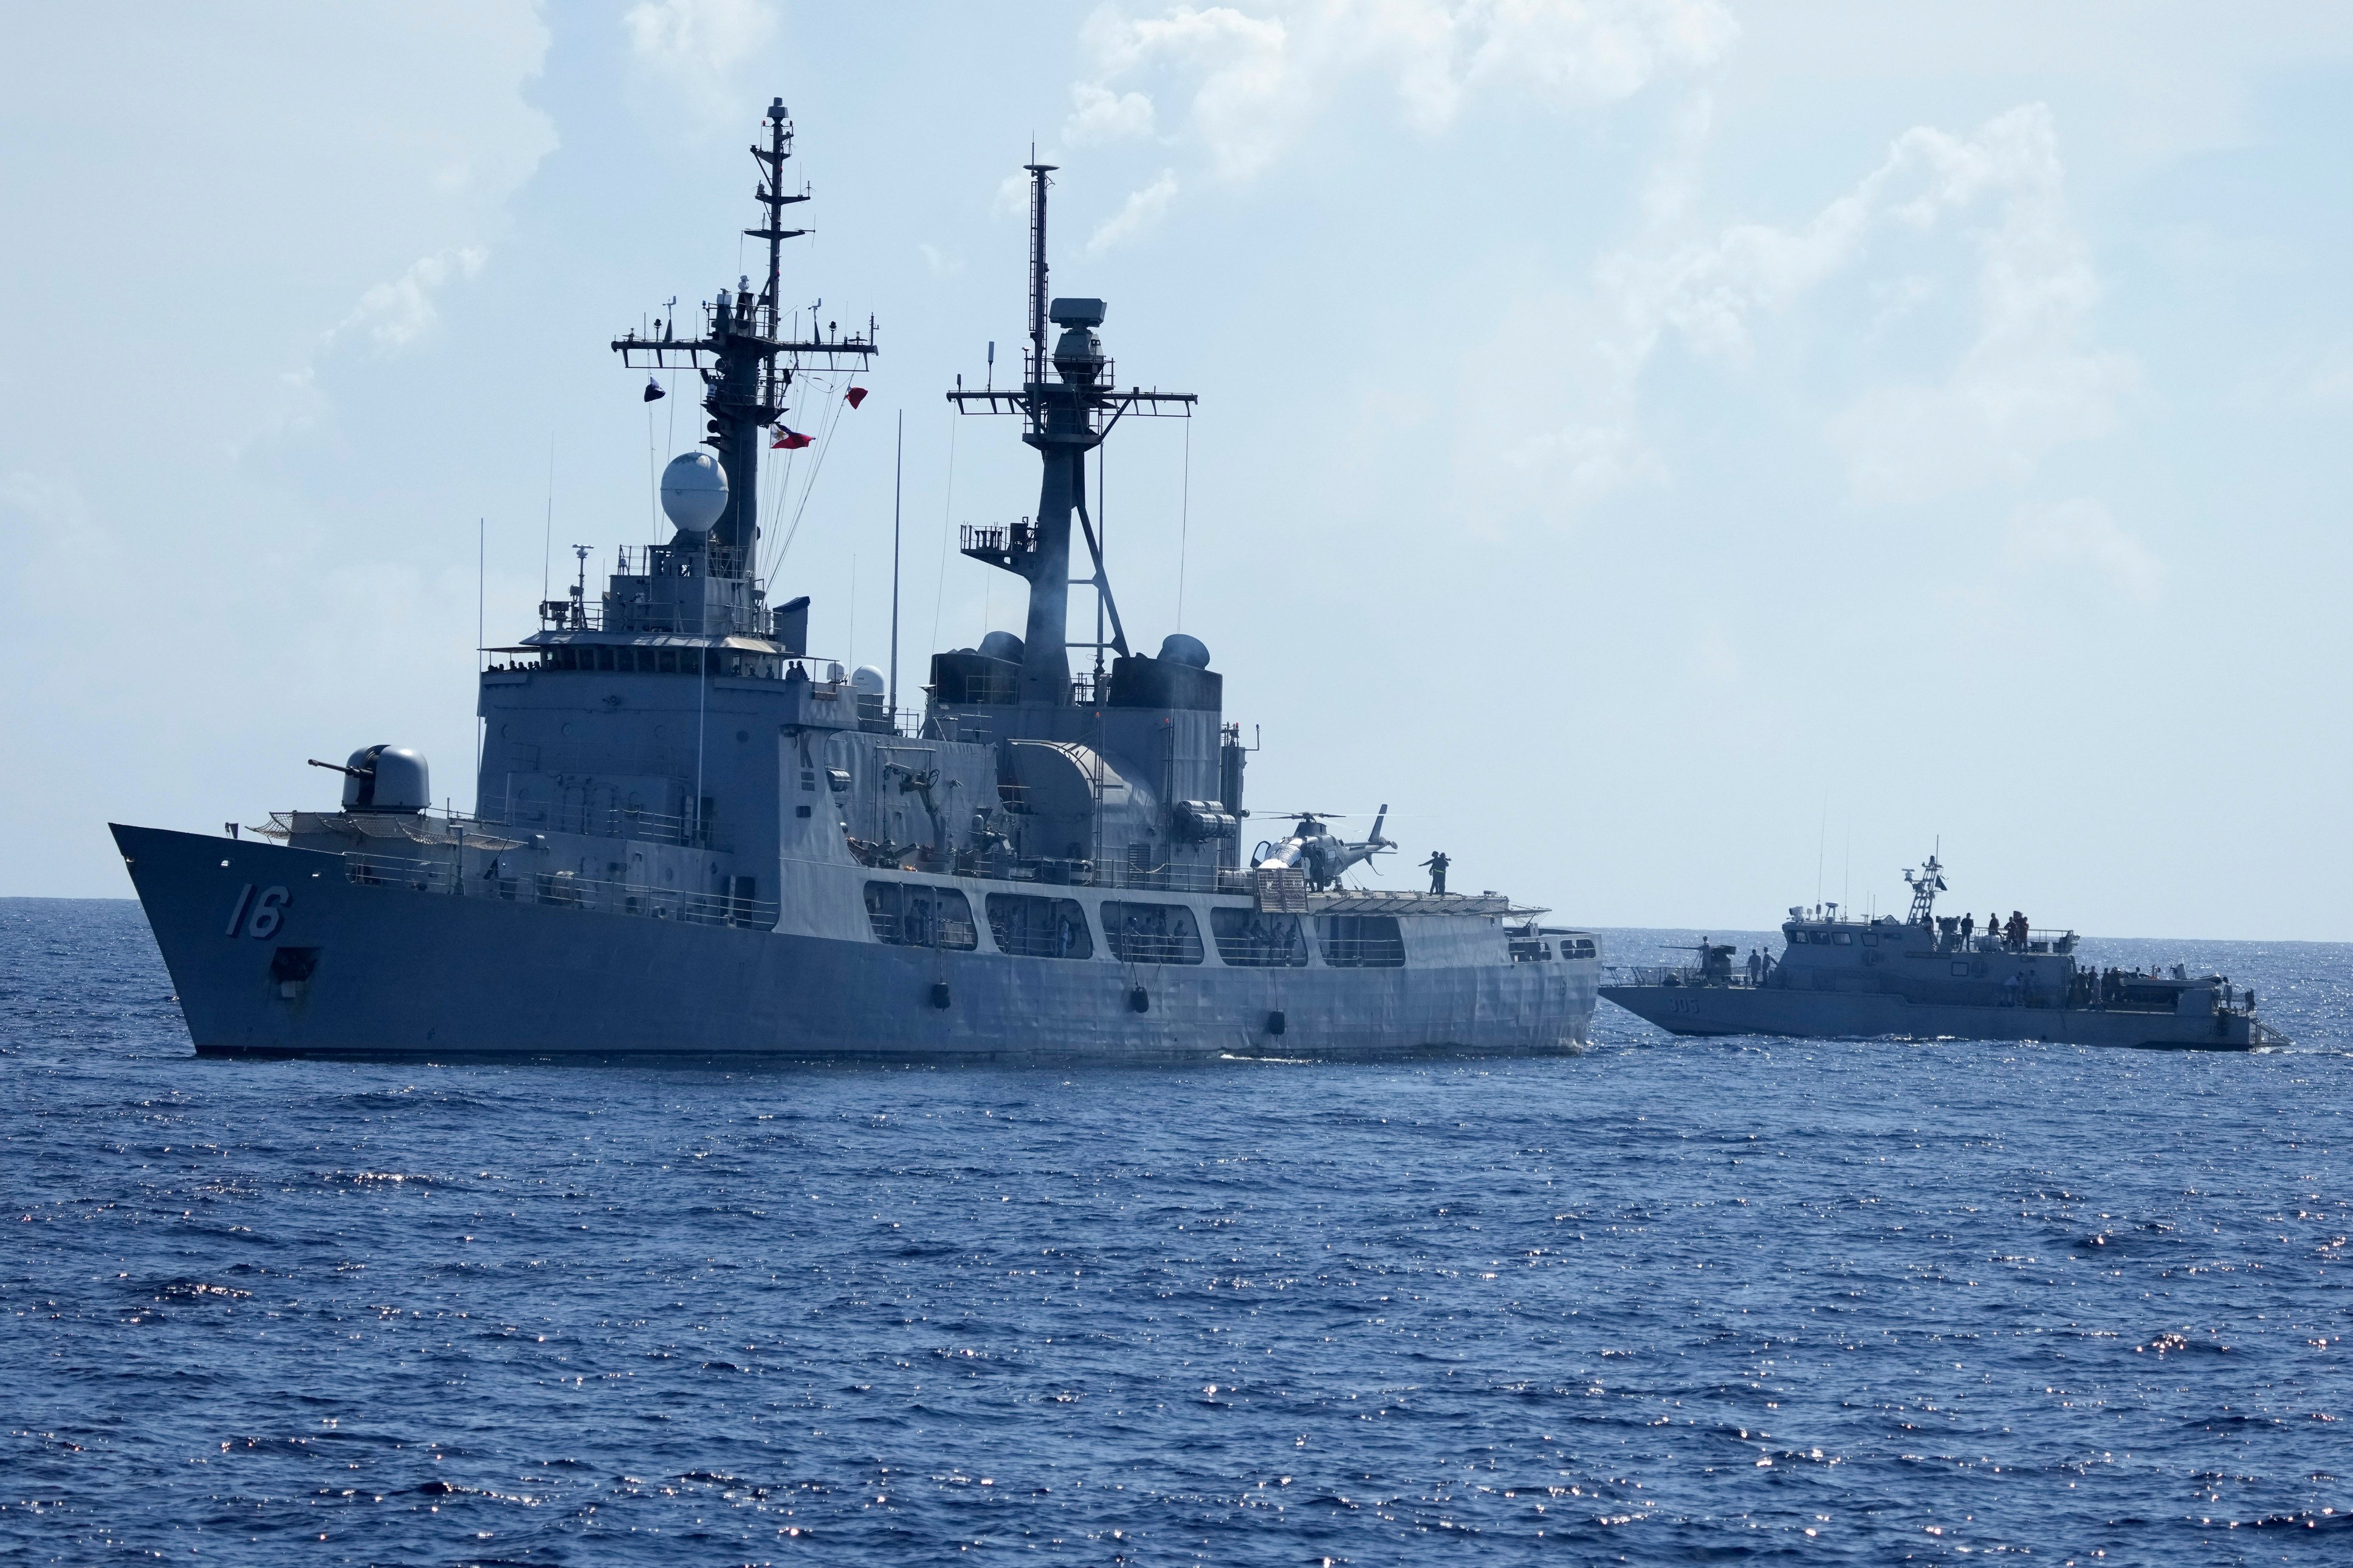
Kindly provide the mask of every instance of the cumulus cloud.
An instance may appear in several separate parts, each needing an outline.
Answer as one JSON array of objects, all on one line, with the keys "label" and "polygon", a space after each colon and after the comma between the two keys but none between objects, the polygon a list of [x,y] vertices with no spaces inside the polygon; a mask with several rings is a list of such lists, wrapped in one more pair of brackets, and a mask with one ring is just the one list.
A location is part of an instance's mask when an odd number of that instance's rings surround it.
[{"label": "cumulus cloud", "polygon": [[1090,237],[1086,248],[1088,255],[1097,255],[1150,231],[1165,216],[1179,189],[1174,170],[1164,170],[1150,184],[1131,194],[1119,212],[1100,225]]},{"label": "cumulus cloud", "polygon": [[743,107],[735,79],[740,67],[774,39],[779,27],[776,13],[766,0],[638,0],[621,17],[634,62],[642,69],[668,83],[700,121],[715,124],[741,115]]},{"label": "cumulus cloud", "polygon": [[2143,605],[2154,603],[2160,594],[2163,574],[2160,563],[2094,499],[2077,498],[2052,504],[2022,506],[2011,516],[2003,541],[2002,563],[2011,573],[2042,581],[2059,579],[2070,586],[2088,575],[2126,599]]},{"label": "cumulus cloud", "polygon": [[[2055,127],[2045,106],[2028,103],[1997,117],[1967,137],[1924,125],[1905,132],[1865,178],[1799,225],[1736,224],[1702,241],[1617,252],[1597,264],[1598,314],[1611,325],[1578,353],[1603,374],[1553,444],[1575,459],[1555,478],[1567,494],[1584,494],[1614,477],[1628,480],[1662,471],[1635,427],[1638,380],[1660,344],[1671,338],[1696,358],[1740,368],[1752,361],[1757,327],[1866,265],[1874,238],[1892,233],[1965,246],[1975,274],[1970,342],[1943,379],[1873,385],[1831,419],[1824,434],[1844,458],[1854,495],[1869,502],[1910,501],[2030,474],[2052,448],[2111,430],[2137,377],[2133,360],[2090,342],[2090,321],[2101,290],[2085,246],[2069,220]],[[1938,302],[1943,293],[1933,278],[1911,271],[1872,289],[1880,304],[1869,335]],[[1620,454],[1612,464],[1596,466],[1594,452]]]},{"label": "cumulus cloud", "polygon": [[1081,83],[1072,86],[1073,111],[1065,123],[1062,140],[1071,146],[1149,136],[1155,129],[1155,109],[1152,100],[1140,92],[1117,93],[1095,84]]},{"label": "cumulus cloud", "polygon": [[479,272],[488,258],[484,250],[471,247],[446,250],[419,258],[398,279],[372,287],[364,292],[353,310],[326,334],[331,343],[354,333],[364,333],[380,353],[395,353],[412,344],[438,321],[434,294],[452,278],[470,278]]},{"label": "cumulus cloud", "polygon": [[1703,69],[1721,57],[1737,36],[1736,23],[1720,0],[1265,0],[1253,7],[1176,5],[1158,15],[1134,16],[1108,5],[1091,16],[1082,39],[1094,73],[1075,90],[1082,110],[1148,124],[1155,110],[1149,95],[1117,84],[1139,77],[1185,101],[1182,137],[1200,145],[1218,176],[1245,180],[1266,169],[1345,82],[1367,75],[1388,78],[1409,120],[1425,132],[1446,129],[1473,94],[1510,89],[1563,107],[1620,102],[1664,75]]}]

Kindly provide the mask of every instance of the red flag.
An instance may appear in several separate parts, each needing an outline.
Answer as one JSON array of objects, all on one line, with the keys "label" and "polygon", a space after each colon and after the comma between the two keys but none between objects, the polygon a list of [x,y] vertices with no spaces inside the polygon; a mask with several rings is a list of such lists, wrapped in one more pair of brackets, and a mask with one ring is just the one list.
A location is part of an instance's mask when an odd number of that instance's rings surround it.
[{"label": "red flag", "polygon": [[847,390],[846,400],[853,409],[860,407],[867,395],[867,389],[860,386],[852,385]]},{"label": "red flag", "polygon": [[772,444],[772,449],[797,449],[812,445],[812,438],[780,424],[776,428],[776,433]]}]

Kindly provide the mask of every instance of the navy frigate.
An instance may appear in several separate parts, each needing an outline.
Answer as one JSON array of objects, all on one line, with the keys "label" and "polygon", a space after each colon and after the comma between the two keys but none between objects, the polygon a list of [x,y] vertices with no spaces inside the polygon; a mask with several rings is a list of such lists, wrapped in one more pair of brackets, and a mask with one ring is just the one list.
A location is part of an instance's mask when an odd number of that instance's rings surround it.
[{"label": "navy frigate", "polygon": [[1693,964],[1634,968],[1631,982],[1603,985],[1601,995],[1676,1035],[1992,1039],[2164,1048],[2241,1050],[2284,1046],[2288,1041],[2256,1017],[2256,995],[2221,975],[2094,967],[2080,962],[2073,931],[2035,929],[2019,913],[1978,930],[1972,916],[1936,915],[1935,899],[1947,885],[1934,854],[1917,871],[1905,872],[1913,895],[1907,917],[1855,920],[1834,904],[1788,910],[1780,954],[1758,949],[1738,963],[1736,945],[1701,939]]},{"label": "navy frigate", "polygon": [[[1010,418],[1044,468],[1034,515],[963,531],[962,554],[1028,584],[1024,626],[933,657],[921,709],[901,711],[893,670],[850,670],[809,650],[809,599],[774,600],[762,570],[762,458],[807,442],[786,418],[872,359],[876,335],[785,311],[779,286],[787,208],[792,129],[779,100],[756,146],[767,274],[617,338],[611,347],[662,396],[659,371],[699,372],[709,424],[702,449],[673,458],[659,487],[672,537],[620,552],[600,595],[579,578],[480,675],[480,754],[471,813],[434,812],[427,762],[408,747],[368,744],[340,762],[336,805],[277,812],[251,836],[113,827],[200,1055],[575,1058],[655,1055],[866,1061],[1184,1061],[1235,1056],[1361,1058],[1574,1051],[1586,1037],[1599,972],[1595,941],[1500,896],[1351,887],[1348,874],[1395,847],[1380,830],[1350,841],[1326,814],[1297,815],[1245,855],[1245,745],[1202,642],[1175,632],[1151,655],[1129,647],[1086,497],[1088,461],[1124,417],[1190,417],[1193,395],[1119,387],[1101,342],[1102,300],[1048,297],[1047,164],[1029,164],[1028,339],[1019,384],[948,393],[960,413]],[[1094,592],[1097,636],[1071,638],[1071,586]]]}]

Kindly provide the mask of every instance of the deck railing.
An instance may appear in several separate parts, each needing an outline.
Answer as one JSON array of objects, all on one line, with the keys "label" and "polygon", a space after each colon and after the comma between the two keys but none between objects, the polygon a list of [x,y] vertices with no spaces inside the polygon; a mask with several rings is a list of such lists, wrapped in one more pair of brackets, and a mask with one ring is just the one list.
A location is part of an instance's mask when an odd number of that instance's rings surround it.
[{"label": "deck railing", "polygon": [[470,876],[453,860],[426,860],[357,851],[343,854],[346,879],[356,885],[402,888],[413,891],[521,902],[698,924],[771,929],[776,923],[780,905],[771,901],[584,878],[564,870],[501,876],[496,863]]}]

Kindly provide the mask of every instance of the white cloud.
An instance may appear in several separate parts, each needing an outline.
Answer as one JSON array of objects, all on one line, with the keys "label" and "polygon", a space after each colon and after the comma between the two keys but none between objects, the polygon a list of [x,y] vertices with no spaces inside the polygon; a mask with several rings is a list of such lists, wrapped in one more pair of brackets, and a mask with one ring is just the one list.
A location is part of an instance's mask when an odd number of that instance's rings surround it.
[{"label": "white cloud", "polygon": [[1164,170],[1150,184],[1131,194],[1119,212],[1098,226],[1091,237],[1085,250],[1092,257],[1147,233],[1161,221],[1177,193],[1177,181],[1173,170]]},{"label": "white cloud", "polygon": [[1150,100],[1113,86],[1123,78],[1156,72],[1176,94],[1189,91],[1183,135],[1202,146],[1215,174],[1246,180],[1266,169],[1346,81],[1363,75],[1388,77],[1411,121],[1424,132],[1444,130],[1473,95],[1514,90],[1562,108],[1621,101],[1664,75],[1704,69],[1723,55],[1738,34],[1731,14],[1718,0],[1266,0],[1256,7],[1176,5],[1157,16],[1132,16],[1108,5],[1092,16],[1082,36],[1095,72],[1076,89],[1082,106]]},{"label": "white cloud", "polygon": [[1075,109],[1065,123],[1063,136],[1065,142],[1073,146],[1152,135],[1155,126],[1155,110],[1151,100],[1140,92],[1117,93],[1095,84],[1077,83],[1071,89]]},{"label": "white cloud", "polygon": [[1240,178],[1258,172],[1275,155],[1304,105],[1294,71],[1289,30],[1281,19],[1248,16],[1234,7],[1178,5],[1159,17],[1131,19],[1106,6],[1092,16],[1084,29],[1084,43],[1095,60],[1099,80],[1080,86],[1109,94],[1108,79],[1158,65],[1196,81],[1189,110],[1193,133],[1206,142],[1219,174]]},{"label": "white cloud", "polygon": [[[1879,167],[1798,226],[1742,223],[1662,253],[1633,248],[1607,257],[1596,268],[1601,317],[1614,325],[1575,352],[1599,374],[1583,406],[1562,415],[1561,452],[1621,455],[1614,466],[1579,456],[1570,493],[1659,472],[1634,426],[1637,383],[1661,342],[1671,335],[1695,356],[1745,368],[1761,320],[1784,315],[1831,281],[1864,267],[1874,239],[1889,231],[1968,246],[1975,274],[1973,338],[1944,380],[1873,385],[1828,423],[1826,436],[1845,458],[1853,492],[1866,501],[1906,501],[2028,475],[2052,447],[2106,433],[2137,378],[2134,362],[2087,342],[2100,288],[2085,247],[2068,219],[2055,128],[2046,108],[2029,103],[1993,119],[1968,138],[1923,125],[1902,134]],[[1870,336],[1899,315],[1929,308],[1942,294],[1934,278],[1910,271],[1873,289],[1881,305]]]},{"label": "white cloud", "polygon": [[330,344],[353,331],[364,331],[380,353],[392,353],[405,349],[430,328],[438,317],[434,292],[453,277],[472,278],[487,261],[486,252],[477,247],[449,249],[417,259],[399,279],[367,289],[353,312],[327,333]]},{"label": "white cloud", "polygon": [[705,123],[717,123],[741,117],[744,108],[735,79],[739,67],[772,41],[779,28],[776,15],[766,0],[638,0],[621,18],[635,61],[679,92],[690,110]]},{"label": "white cloud", "polygon": [[2046,582],[2058,578],[2070,586],[2088,574],[2122,596],[2141,605],[2153,604],[2160,594],[2163,573],[2161,564],[2094,500],[2077,498],[2053,504],[2021,506],[2010,518],[2002,544],[2002,565],[2014,574]]}]

